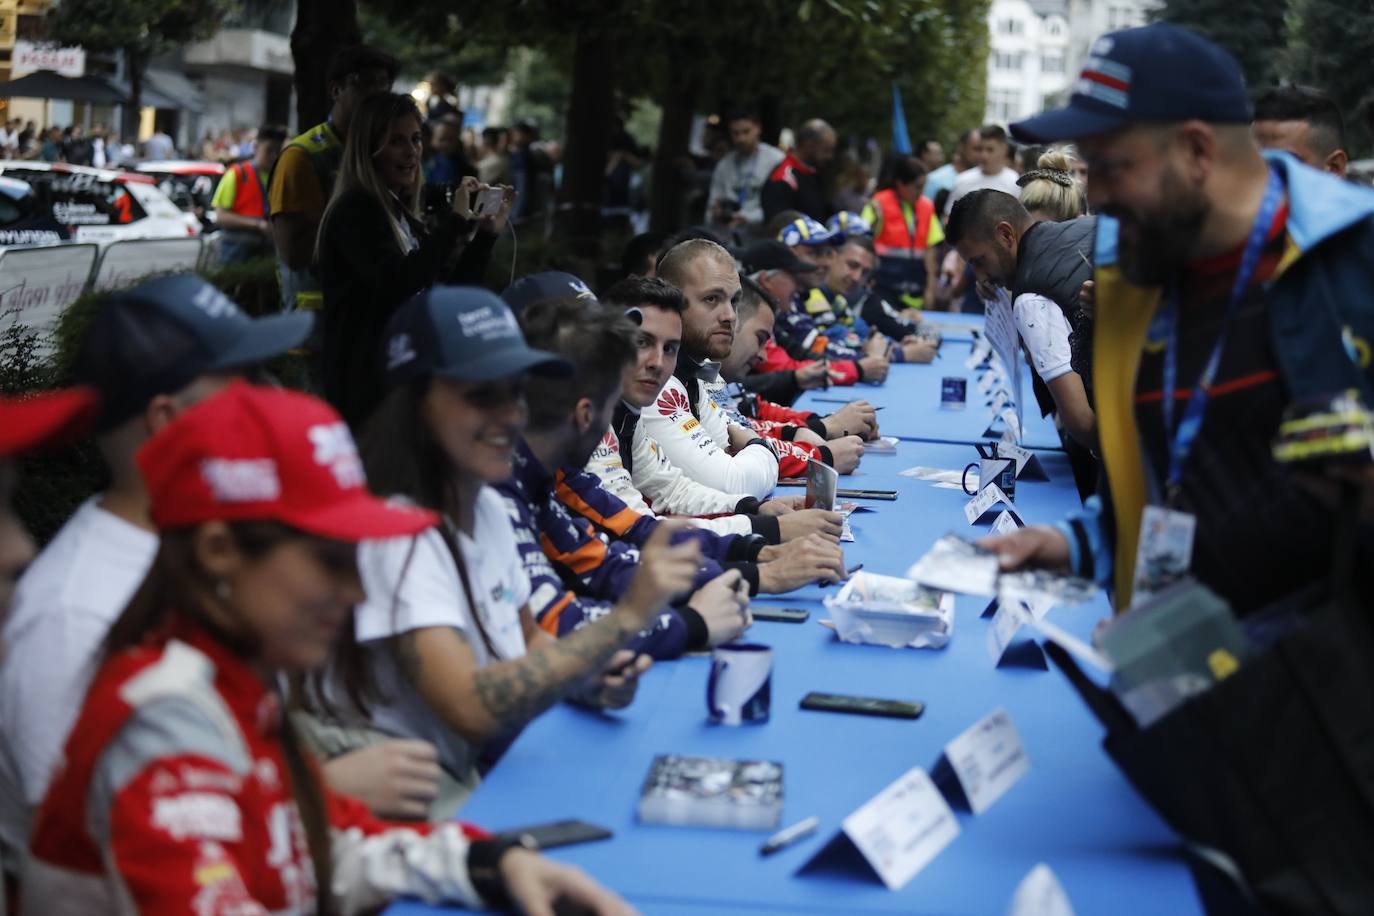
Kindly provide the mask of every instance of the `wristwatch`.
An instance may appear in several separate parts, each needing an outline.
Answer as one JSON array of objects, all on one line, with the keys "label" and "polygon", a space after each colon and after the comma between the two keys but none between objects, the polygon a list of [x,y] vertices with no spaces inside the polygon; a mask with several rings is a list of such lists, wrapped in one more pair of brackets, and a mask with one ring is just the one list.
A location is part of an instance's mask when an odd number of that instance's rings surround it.
[{"label": "wristwatch", "polygon": [[508,910],[513,904],[505,881],[500,871],[500,863],[505,854],[513,848],[521,848],[537,853],[539,846],[532,835],[525,833],[473,841],[470,845],[467,860],[469,877],[477,893],[488,906],[497,910]]}]

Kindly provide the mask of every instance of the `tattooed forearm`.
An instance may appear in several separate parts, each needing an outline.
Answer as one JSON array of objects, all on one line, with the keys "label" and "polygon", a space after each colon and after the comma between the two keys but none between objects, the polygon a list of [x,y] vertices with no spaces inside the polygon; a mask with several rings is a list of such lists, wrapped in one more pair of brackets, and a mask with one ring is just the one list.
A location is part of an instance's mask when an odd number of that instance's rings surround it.
[{"label": "tattooed forearm", "polygon": [[565,696],[590,674],[596,673],[633,633],[613,618],[608,617],[577,630],[527,655],[520,660],[479,669],[474,676],[475,691],[486,712],[495,720],[505,725],[524,723]]}]

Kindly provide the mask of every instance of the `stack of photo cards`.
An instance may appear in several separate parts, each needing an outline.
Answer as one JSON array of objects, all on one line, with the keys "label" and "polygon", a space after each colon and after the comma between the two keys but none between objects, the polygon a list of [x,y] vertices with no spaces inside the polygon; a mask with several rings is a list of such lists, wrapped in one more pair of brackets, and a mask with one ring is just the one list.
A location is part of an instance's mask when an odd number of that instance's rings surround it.
[{"label": "stack of photo cards", "polygon": [[780,821],[783,803],[783,764],[776,762],[663,755],[655,758],[641,791],[637,817],[642,823],[675,826],[714,827],[761,831],[775,829]]}]

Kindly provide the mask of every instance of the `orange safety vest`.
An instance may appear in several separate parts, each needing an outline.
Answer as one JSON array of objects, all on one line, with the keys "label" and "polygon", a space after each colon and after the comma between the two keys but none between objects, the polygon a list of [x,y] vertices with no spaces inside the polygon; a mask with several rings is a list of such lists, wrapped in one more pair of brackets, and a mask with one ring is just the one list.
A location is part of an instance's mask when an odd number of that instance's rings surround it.
[{"label": "orange safety vest", "polygon": [[241,161],[232,165],[236,180],[236,193],[231,212],[253,218],[266,218],[268,214],[266,197],[256,169],[251,161]]},{"label": "orange safety vest", "polygon": [[913,227],[907,220],[907,212],[895,189],[886,189],[875,194],[872,200],[881,215],[881,232],[874,240],[875,251],[880,257],[915,258],[923,254],[926,248],[934,207],[933,202],[925,197],[918,198],[914,205],[915,218]]}]

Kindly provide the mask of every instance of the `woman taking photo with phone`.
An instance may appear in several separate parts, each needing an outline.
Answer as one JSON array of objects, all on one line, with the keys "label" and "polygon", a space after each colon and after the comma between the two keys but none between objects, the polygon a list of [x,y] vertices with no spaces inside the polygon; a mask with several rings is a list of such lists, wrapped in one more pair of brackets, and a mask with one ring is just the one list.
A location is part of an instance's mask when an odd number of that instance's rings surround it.
[{"label": "woman taking photo with phone", "polygon": [[[358,562],[368,598],[355,612],[354,640],[343,639],[320,696],[320,716],[344,727],[337,732],[423,738],[439,748],[441,796],[431,811],[431,820],[450,818],[479,781],[479,762],[490,757],[534,717],[564,697],[593,707],[620,708],[632,701],[638,677],[651,659],[622,648],[652,622],[672,598],[691,589],[701,560],[696,543],[669,546],[670,530],[648,541],[628,590],[606,615],[558,639],[536,625],[529,607],[530,585],[503,498],[490,486],[509,478],[528,415],[522,390],[525,373],[567,375],[572,367],[560,357],[528,347],[512,313],[502,300],[483,288],[437,286],[403,305],[386,331],[388,393],[362,436],[363,459],[377,491],[437,512],[442,522],[417,536],[365,543]],[[323,749],[326,754],[350,750],[341,746]]]},{"label": "woman taking photo with phone", "polygon": [[316,265],[324,300],[320,372],[325,396],[357,431],[380,398],[382,387],[379,340],[390,316],[405,299],[436,282],[477,283],[483,278],[496,237],[504,231],[514,196],[512,188],[501,189],[501,206],[475,212],[484,192],[492,191],[468,176],[453,191],[451,203],[441,209],[432,228],[426,225],[419,207],[423,185],[421,115],[410,95],[384,93],[364,99],[350,119],[339,172],[317,236]]},{"label": "woman taking photo with phone", "polygon": [[237,384],[186,411],[150,440],[138,455],[162,544],[149,574],[105,639],[91,687],[35,823],[21,889],[24,913],[349,913],[374,909],[402,894],[470,906],[518,906],[529,912],[550,913],[553,901],[565,897],[604,913],[626,913],[624,903],[579,873],[457,823],[412,829],[373,820],[360,802],[330,793],[296,738],[277,688],[283,679],[323,664],[353,605],[363,599],[355,562],[356,541],[413,534],[435,523],[430,512],[388,505],[370,494],[348,430],[334,411],[308,395]]}]

